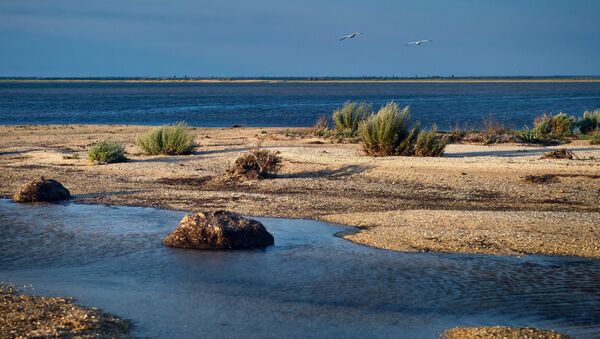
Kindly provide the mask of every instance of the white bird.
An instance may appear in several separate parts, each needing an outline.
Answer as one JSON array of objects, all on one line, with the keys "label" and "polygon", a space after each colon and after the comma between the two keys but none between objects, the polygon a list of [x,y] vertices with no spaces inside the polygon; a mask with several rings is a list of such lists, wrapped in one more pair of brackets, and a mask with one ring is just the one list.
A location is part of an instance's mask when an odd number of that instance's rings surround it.
[{"label": "white bird", "polygon": [[359,35],[363,33],[351,33],[353,34],[343,36],[338,40],[341,41],[346,39],[350,39],[354,38]]},{"label": "white bird", "polygon": [[412,45],[420,46],[422,44],[428,42],[433,42],[433,40],[432,40],[424,39],[426,40],[421,40],[413,42],[406,43],[407,46]]}]

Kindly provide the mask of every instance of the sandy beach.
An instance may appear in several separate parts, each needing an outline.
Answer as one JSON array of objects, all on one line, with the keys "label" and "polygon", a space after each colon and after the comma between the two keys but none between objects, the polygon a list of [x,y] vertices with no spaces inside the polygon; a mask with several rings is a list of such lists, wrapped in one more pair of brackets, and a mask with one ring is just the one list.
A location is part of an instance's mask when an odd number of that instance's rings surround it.
[{"label": "sandy beach", "polygon": [[[576,141],[563,146],[573,151],[579,160],[540,159],[541,154],[554,148],[511,144],[485,146],[477,144],[450,144],[443,158],[388,157],[376,158],[365,156],[359,144],[341,144],[314,137],[308,129],[252,128],[194,129],[198,146],[193,154],[182,156],[144,156],[133,142],[136,135],[149,129],[145,126],[75,125],[47,126],[0,126],[0,195],[8,198],[26,181],[41,175],[59,180],[72,192],[75,202],[155,207],[190,211],[225,209],[250,215],[316,219],[360,227],[359,232],[345,237],[357,243],[398,251],[432,251],[512,255],[547,254],[600,257],[600,146],[592,146],[586,141]],[[239,153],[255,147],[279,151],[284,160],[282,169],[276,177],[257,181],[236,181],[224,176],[225,169]],[[106,138],[125,142],[129,162],[108,165],[90,165],[85,152],[93,143]],[[525,180],[527,175],[551,175],[545,183],[532,183]]]}]

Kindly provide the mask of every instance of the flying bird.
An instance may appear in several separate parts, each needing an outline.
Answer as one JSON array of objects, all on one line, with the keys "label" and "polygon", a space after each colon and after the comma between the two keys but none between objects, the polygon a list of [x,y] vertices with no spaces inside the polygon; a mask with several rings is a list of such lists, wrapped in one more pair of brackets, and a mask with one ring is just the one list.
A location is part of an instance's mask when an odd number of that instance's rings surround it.
[{"label": "flying bird", "polygon": [[431,42],[433,42],[433,40],[432,40],[424,39],[426,40],[421,40],[413,42],[406,43],[407,46],[412,45],[419,46],[424,43]]},{"label": "flying bird", "polygon": [[341,41],[346,39],[350,39],[354,38],[359,35],[363,33],[351,33],[353,34],[343,36],[338,40]]}]

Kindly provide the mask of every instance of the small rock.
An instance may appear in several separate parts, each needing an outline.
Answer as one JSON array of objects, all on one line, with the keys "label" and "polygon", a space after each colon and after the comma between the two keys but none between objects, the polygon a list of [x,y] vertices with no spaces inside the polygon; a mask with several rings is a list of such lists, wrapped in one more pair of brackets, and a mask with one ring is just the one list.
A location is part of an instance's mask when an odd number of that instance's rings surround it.
[{"label": "small rock", "polygon": [[44,177],[39,177],[41,178],[32,181],[22,186],[18,192],[13,197],[13,201],[18,202],[54,201],[65,200],[71,197],[69,190],[65,188],[62,184],[55,180],[51,179],[46,180]]},{"label": "small rock", "polygon": [[164,238],[163,244],[167,246],[183,248],[202,249],[246,249],[263,248],[274,244],[274,238],[261,223],[255,220],[247,219],[236,213],[224,211],[217,211],[213,212],[202,212],[185,216],[175,230]]}]

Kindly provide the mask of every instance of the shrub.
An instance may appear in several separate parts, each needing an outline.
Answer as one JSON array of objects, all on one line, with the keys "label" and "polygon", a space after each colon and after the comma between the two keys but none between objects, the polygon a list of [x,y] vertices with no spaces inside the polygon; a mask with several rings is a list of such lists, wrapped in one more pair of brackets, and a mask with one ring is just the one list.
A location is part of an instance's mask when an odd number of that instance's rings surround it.
[{"label": "shrub", "polygon": [[590,144],[593,145],[600,145],[600,133],[599,133],[592,135],[592,136],[590,140]]},{"label": "shrub", "polygon": [[526,128],[520,131],[517,131],[517,136],[520,141],[525,143],[532,144],[537,144],[548,145],[553,144],[552,140],[549,139],[539,134],[537,130],[533,129]]},{"label": "shrub", "polygon": [[438,157],[443,155],[445,148],[449,141],[449,137],[445,135],[443,137],[437,133],[437,126],[433,125],[429,131],[420,131],[417,138],[415,146],[415,155],[423,157]]},{"label": "shrub", "polygon": [[313,127],[315,131],[318,131],[325,130],[329,129],[329,122],[327,117],[322,115],[322,116],[319,117],[315,123],[314,127]]},{"label": "shrub", "polygon": [[452,128],[450,132],[450,137],[449,141],[454,142],[462,142],[465,137],[468,133],[467,131],[462,129],[458,124],[455,124]]},{"label": "shrub", "polygon": [[148,132],[138,136],[135,143],[140,147],[145,154],[150,155],[164,154],[167,155],[178,155],[191,153],[195,146],[194,137],[190,131],[189,127],[184,123],[178,123],[174,125],[168,125],[157,127]]},{"label": "shrub", "polygon": [[561,113],[551,116],[547,114],[535,118],[534,123],[534,129],[538,135],[545,137],[561,138],[573,135],[573,128],[574,128],[576,119],[573,117],[561,112]]},{"label": "shrub", "polygon": [[579,122],[578,125],[581,132],[582,133],[586,134],[600,129],[600,109],[597,109],[593,111],[588,111],[584,112],[583,117]]},{"label": "shrub", "polygon": [[227,174],[233,177],[239,178],[252,179],[250,180],[265,178],[273,175],[278,172],[281,167],[282,160],[278,152],[275,152],[267,150],[254,149],[254,150],[240,154],[229,167],[226,171]]},{"label": "shrub", "polygon": [[490,113],[487,118],[483,118],[483,127],[484,125],[483,133],[486,134],[493,135],[502,134],[506,132],[506,129],[503,124],[494,118],[493,114]]},{"label": "shrub", "polygon": [[359,134],[363,143],[364,150],[367,154],[375,156],[404,155],[412,150],[412,140],[416,141],[418,134],[418,125],[411,130],[410,125],[410,120],[409,107],[407,106],[402,109],[395,102],[391,102],[384,106],[375,114],[373,114],[359,124]]},{"label": "shrub", "polygon": [[99,164],[106,164],[113,163],[122,162],[127,160],[124,154],[124,146],[120,143],[115,141],[105,140],[97,143],[92,146],[88,152],[88,158],[91,162]]},{"label": "shrub", "polygon": [[320,116],[315,123],[313,127],[313,134],[317,136],[322,136],[324,137],[329,135],[330,134],[328,117],[324,116]]},{"label": "shrub", "polygon": [[332,117],[337,131],[346,131],[346,133],[354,135],[357,133],[360,122],[364,120],[372,111],[372,105],[364,103],[357,103],[347,101],[342,107],[335,110]]}]

